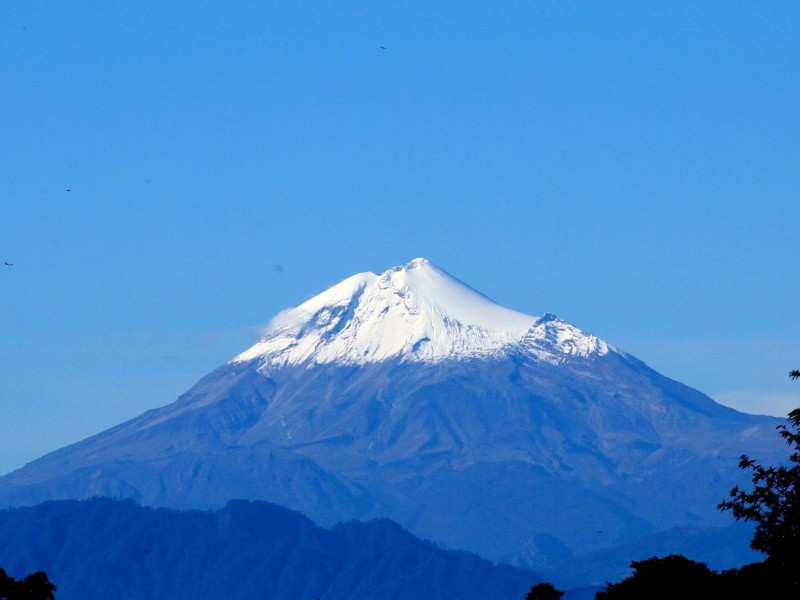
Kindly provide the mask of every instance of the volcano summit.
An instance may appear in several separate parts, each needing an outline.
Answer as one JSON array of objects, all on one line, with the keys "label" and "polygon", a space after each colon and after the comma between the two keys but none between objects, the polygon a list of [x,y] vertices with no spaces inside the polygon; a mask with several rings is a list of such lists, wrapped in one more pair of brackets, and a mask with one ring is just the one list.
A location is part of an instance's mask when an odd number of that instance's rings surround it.
[{"label": "volcano summit", "polygon": [[550,314],[534,317],[502,307],[422,258],[380,274],[360,273],[273,319],[260,342],[212,372],[173,403],[43,457],[0,479],[0,503],[7,506],[100,495],[133,498],[146,505],[215,508],[234,498],[268,500],[300,511],[324,525],[352,518],[390,517],[416,534],[447,546],[470,550],[490,559],[543,569],[568,562],[580,554],[632,543],[675,528],[709,529],[727,523],[714,507],[741,478],[737,465],[741,453],[777,463],[784,450],[773,429],[780,419],[742,414],[656,372],[632,356]]},{"label": "volcano summit", "polygon": [[425,260],[419,257],[404,266],[391,269],[380,275],[362,273],[349,278],[296,308],[283,313],[274,319],[262,341],[237,357],[234,361],[260,360],[264,369],[307,363],[331,363],[360,365],[391,360],[429,362],[505,356],[526,344],[544,360],[561,360],[560,355],[602,355],[608,352],[608,345],[550,316],[537,318],[502,307]]}]

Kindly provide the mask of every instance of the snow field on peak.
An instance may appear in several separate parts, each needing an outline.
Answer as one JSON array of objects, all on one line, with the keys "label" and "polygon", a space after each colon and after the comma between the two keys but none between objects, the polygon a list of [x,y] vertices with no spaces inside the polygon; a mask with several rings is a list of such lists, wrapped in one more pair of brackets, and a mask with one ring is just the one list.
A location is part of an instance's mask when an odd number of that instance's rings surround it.
[{"label": "snow field on peak", "polygon": [[522,349],[534,355],[541,360],[554,364],[563,362],[566,356],[572,356],[587,357],[594,354],[602,356],[613,350],[620,353],[617,349],[596,336],[584,333],[576,327],[550,314],[545,314],[528,331],[520,344]]},{"label": "snow field on peak", "polygon": [[401,267],[394,267],[379,275],[368,272],[352,276],[295,308],[284,311],[273,319],[261,341],[230,361],[239,362],[261,359],[265,368],[308,363],[362,364],[392,359],[427,361],[492,355],[514,347],[528,350],[547,362],[560,362],[552,353],[585,356],[594,352],[605,354],[609,348],[604,342],[550,316],[539,318],[505,308],[423,259],[416,259]]}]

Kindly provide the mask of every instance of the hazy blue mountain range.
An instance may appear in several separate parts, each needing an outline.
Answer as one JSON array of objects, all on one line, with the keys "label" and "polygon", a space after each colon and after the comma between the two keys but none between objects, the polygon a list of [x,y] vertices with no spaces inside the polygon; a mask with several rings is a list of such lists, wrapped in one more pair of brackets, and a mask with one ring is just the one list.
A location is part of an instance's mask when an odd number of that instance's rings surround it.
[{"label": "hazy blue mountain range", "polygon": [[26,508],[0,510],[0,563],[9,573],[26,573],[43,568],[57,587],[58,600],[150,600],[154,598],[181,600],[204,598],[292,600],[380,600],[418,598],[456,599],[523,598],[528,589],[542,577],[507,566],[496,566],[469,553],[441,550],[416,538],[388,519],[338,524],[331,530],[322,529],[300,514],[269,503],[234,501],[215,512],[143,508],[130,501],[95,500],[57,501]]},{"label": "hazy blue mountain range", "polygon": [[[343,519],[389,517],[416,535],[449,547],[473,551],[488,559],[569,575],[564,584],[601,583],[611,576],[580,564],[590,553],[653,538],[657,533],[676,528],[713,528],[731,523],[715,506],[742,477],[737,466],[741,453],[776,463],[786,452],[774,429],[779,419],[742,414],[650,369],[634,357],[550,314],[536,317],[503,308],[421,258],[381,274],[357,274],[273,320],[260,342],[205,377],[175,402],[44,457],[0,479],[0,504],[7,506],[30,505],[46,500],[104,495],[134,499],[146,505],[186,508],[222,507],[230,498],[264,499],[298,510],[326,527]],[[741,562],[752,560],[746,543],[731,552]]]}]

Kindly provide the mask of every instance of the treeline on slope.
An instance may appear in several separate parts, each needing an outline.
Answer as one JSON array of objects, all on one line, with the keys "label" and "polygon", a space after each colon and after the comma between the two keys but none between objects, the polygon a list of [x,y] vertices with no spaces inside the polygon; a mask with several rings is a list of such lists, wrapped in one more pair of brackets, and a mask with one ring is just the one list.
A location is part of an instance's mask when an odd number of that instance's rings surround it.
[{"label": "treeline on slope", "polygon": [[58,600],[95,600],[169,598],[173,600],[222,597],[228,600],[262,598],[277,600],[397,599],[418,598],[456,599],[521,598],[538,575],[508,566],[496,566],[470,553],[442,550],[411,535],[389,519],[339,524],[330,530],[320,528],[301,514],[266,502],[232,501],[218,511],[183,511],[139,507],[132,501],[95,499],[80,501],[51,501],[32,507],[0,510],[0,564],[15,573],[43,568],[58,585]]},{"label": "treeline on slope", "polygon": [[[720,572],[712,571],[706,564],[692,560],[681,555],[672,555],[632,562],[633,575],[618,583],[609,583],[595,595],[595,600],[637,600],[643,598],[690,596],[713,600],[728,600],[788,597],[800,597],[800,407],[788,414],[789,425],[778,425],[779,434],[791,448],[788,466],[762,466],[746,455],[741,456],[740,468],[751,471],[752,489],[748,491],[736,486],[730,491],[730,498],[721,502],[717,507],[724,511],[731,511],[735,519],[754,522],[756,527],[750,548],[767,555],[764,561]],[[548,583],[539,583],[529,590],[525,600],[558,600],[565,594]],[[792,370],[789,375],[793,379],[800,379],[800,370]]]}]

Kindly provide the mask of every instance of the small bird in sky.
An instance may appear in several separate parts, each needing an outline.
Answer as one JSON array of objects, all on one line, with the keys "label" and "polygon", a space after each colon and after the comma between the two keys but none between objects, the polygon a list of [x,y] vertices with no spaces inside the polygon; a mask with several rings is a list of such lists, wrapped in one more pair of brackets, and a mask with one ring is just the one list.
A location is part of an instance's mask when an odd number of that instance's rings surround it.
[{"label": "small bird in sky", "polygon": [[13,266],[13,263],[12,263],[5,261],[4,260],[4,265],[7,267]]},{"label": "small bird in sky", "polygon": [[383,46],[379,46],[380,49],[384,50],[387,49]]}]

